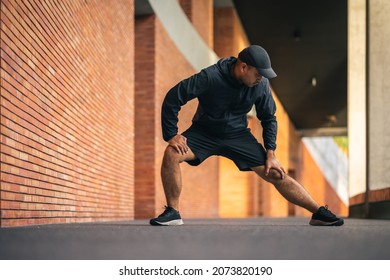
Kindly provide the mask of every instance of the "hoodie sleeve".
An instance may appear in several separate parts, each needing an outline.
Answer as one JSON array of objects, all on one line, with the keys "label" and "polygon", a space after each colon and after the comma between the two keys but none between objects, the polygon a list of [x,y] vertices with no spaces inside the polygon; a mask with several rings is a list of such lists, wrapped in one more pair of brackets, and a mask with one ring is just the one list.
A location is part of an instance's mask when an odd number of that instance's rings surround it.
[{"label": "hoodie sleeve", "polygon": [[166,141],[168,141],[178,133],[178,129],[177,125],[178,121],[178,114],[182,106],[191,100],[198,97],[206,91],[208,87],[208,76],[205,70],[202,71],[180,82],[168,91],[164,99],[162,106],[161,118],[163,138]]},{"label": "hoodie sleeve", "polygon": [[260,96],[256,101],[255,105],[256,109],[257,117],[260,121],[263,128],[263,134],[262,134],[264,142],[265,148],[267,150],[276,150],[277,123],[275,114],[276,110],[276,105],[272,95],[268,80],[267,80],[261,90],[263,91]]}]

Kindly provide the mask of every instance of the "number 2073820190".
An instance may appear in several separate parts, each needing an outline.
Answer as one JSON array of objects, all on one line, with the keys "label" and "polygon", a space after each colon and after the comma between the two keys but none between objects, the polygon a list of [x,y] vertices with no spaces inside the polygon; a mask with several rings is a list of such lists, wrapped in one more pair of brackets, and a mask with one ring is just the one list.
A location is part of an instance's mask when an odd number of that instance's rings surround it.
[{"label": "number 2073820190", "polygon": [[226,266],[228,267],[213,267],[212,270],[212,275],[272,275],[272,268],[270,267],[232,267]]}]

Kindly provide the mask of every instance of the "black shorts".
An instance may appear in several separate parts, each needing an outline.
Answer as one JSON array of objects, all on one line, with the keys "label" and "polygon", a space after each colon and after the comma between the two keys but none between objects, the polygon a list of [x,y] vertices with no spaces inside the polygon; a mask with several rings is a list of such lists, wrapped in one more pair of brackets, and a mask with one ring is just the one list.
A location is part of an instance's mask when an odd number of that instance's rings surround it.
[{"label": "black shorts", "polygon": [[227,157],[232,160],[241,171],[251,171],[251,167],[261,166],[265,164],[266,156],[266,152],[264,148],[251,133],[249,129],[237,132],[217,136],[194,125],[192,125],[189,129],[181,134],[187,138],[187,144],[192,151],[196,155],[196,160],[187,161],[187,163],[193,166],[197,166],[209,157],[214,155]]}]

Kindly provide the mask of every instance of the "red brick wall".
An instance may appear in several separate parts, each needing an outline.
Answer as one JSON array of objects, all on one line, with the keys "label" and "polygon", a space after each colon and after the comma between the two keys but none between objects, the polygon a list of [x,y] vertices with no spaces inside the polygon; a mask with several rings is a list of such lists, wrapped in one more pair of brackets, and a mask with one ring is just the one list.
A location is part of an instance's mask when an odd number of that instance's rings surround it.
[{"label": "red brick wall", "polygon": [[96,221],[133,218],[134,194],[133,116],[134,112],[133,98],[134,90],[133,65],[134,47],[133,0],[113,1],[108,5],[102,1],[56,1],[6,1],[1,1],[1,226],[69,222]]},{"label": "red brick wall", "polygon": [[155,15],[136,17],[135,24],[135,123],[135,218],[149,218],[155,214],[155,198],[156,192],[155,187],[157,179],[155,175],[156,168],[155,159],[155,133],[156,119],[155,72],[155,53],[156,49],[155,40],[155,25],[156,19]]},{"label": "red brick wall", "polygon": [[[332,211],[337,215],[348,216],[348,208],[340,199],[335,191],[323,175],[322,172],[316,164],[314,160],[309,152],[303,144],[302,153],[300,156],[302,159],[302,165],[300,169],[302,176],[301,182],[316,201],[323,205],[327,204]],[[307,216],[312,215],[307,211],[300,208],[296,208],[296,215]]]},{"label": "red brick wall", "polygon": [[213,24],[214,20],[213,11],[213,0],[178,0],[184,12],[191,22],[199,34],[208,46],[213,50]]},{"label": "red brick wall", "polygon": [[237,56],[239,51],[248,46],[249,42],[243,29],[238,15],[234,8],[230,7],[223,8],[214,8],[214,48],[217,55],[221,57]]}]

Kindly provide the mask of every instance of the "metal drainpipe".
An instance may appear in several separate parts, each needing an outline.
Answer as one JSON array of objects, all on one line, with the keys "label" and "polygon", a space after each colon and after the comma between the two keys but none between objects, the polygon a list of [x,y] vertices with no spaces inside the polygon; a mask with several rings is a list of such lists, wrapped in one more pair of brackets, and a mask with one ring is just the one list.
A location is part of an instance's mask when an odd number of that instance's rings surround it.
[{"label": "metal drainpipe", "polygon": [[370,71],[369,73],[370,68],[369,61],[370,57],[369,53],[370,49],[369,34],[370,36],[369,27],[369,0],[366,0],[366,187],[364,201],[364,218],[369,218],[370,207],[369,203],[369,199],[370,185],[369,187],[370,179],[370,175],[369,171],[370,171],[369,165],[370,159],[369,155],[370,153],[370,139],[369,135],[370,130],[369,117],[370,112],[369,105],[370,105],[369,98],[369,93]]}]

